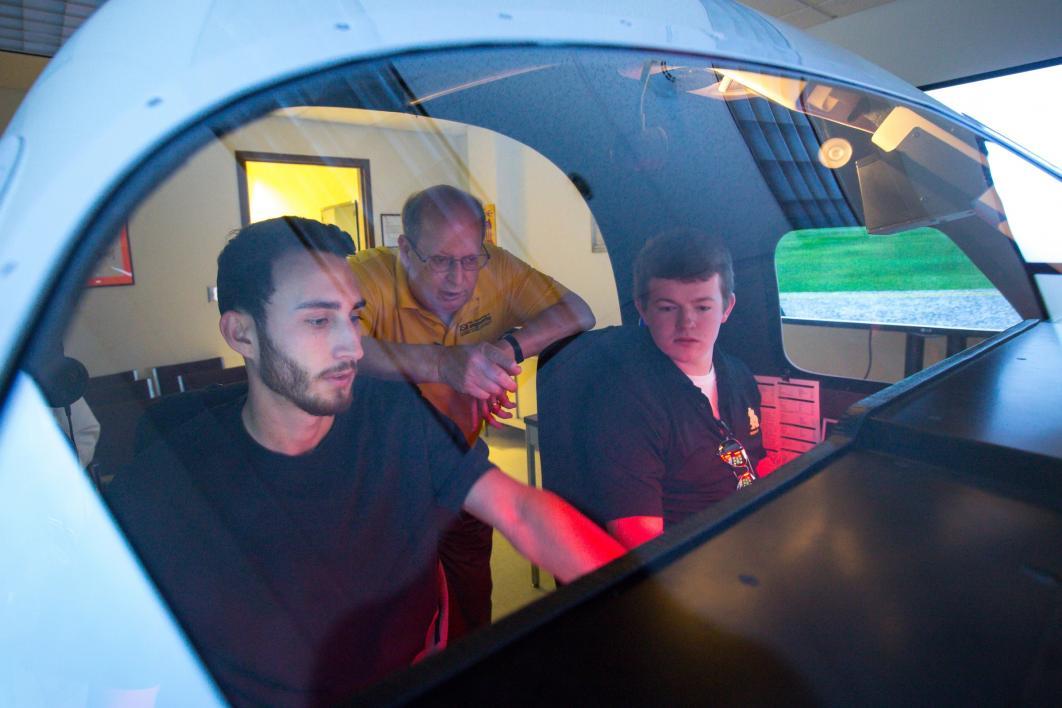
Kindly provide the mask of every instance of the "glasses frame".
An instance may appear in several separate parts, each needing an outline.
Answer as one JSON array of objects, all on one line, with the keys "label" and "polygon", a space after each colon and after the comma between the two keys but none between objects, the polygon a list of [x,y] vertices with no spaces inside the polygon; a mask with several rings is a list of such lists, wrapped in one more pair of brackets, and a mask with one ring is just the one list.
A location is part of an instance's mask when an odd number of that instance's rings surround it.
[{"label": "glasses frame", "polygon": [[406,239],[414,253],[434,273],[447,273],[457,265],[464,271],[476,272],[483,269],[490,262],[490,254],[481,242],[481,252],[475,256],[465,256],[460,258],[449,256],[434,255],[426,257],[421,254],[412,240]]}]

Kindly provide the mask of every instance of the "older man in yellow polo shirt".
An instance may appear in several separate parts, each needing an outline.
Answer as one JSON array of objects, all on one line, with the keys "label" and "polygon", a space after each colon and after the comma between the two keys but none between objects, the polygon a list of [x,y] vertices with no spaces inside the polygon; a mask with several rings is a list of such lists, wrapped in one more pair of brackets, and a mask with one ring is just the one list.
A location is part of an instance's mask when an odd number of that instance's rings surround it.
[{"label": "older man in yellow polo shirt", "polygon": [[[365,333],[362,369],[371,376],[414,380],[433,405],[457,424],[470,442],[478,435],[484,421],[506,416],[507,393],[517,388],[512,377],[520,372],[519,363],[557,340],[593,327],[595,319],[586,302],[563,286],[497,246],[484,243],[485,221],[482,204],[468,193],[448,185],[436,185],[410,196],[402,210],[403,233],[396,249],[374,248],[351,257],[349,262],[367,303],[360,314]],[[462,515],[444,536],[439,548],[451,593],[451,638],[490,622],[490,573],[491,529],[469,515]]]}]

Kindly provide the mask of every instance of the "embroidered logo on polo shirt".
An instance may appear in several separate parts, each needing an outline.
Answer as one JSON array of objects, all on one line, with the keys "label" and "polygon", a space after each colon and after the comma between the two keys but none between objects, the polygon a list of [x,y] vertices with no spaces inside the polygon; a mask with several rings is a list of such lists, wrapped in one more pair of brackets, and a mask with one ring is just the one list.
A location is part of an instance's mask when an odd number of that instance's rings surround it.
[{"label": "embroidered logo on polo shirt", "polygon": [[477,331],[489,325],[492,321],[492,317],[490,313],[488,313],[474,320],[460,324],[458,328],[459,336],[463,336]]},{"label": "embroidered logo on polo shirt", "polygon": [[760,421],[753,408],[749,407],[747,409],[747,413],[749,421],[749,435],[752,436],[757,435],[760,431]]}]

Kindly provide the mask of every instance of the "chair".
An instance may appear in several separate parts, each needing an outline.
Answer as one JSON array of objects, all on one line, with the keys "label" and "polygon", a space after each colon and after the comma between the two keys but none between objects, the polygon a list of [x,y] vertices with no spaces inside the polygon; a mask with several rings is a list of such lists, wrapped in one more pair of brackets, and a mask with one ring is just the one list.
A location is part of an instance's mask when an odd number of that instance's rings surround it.
[{"label": "chair", "polygon": [[595,330],[560,340],[551,345],[540,355],[537,383],[538,409],[537,434],[541,464],[541,485],[565,498],[573,497],[569,481],[580,473],[580,454],[584,426],[581,418],[584,409],[581,403],[594,394],[593,388],[600,379],[600,344],[603,330]]},{"label": "chair", "polygon": [[245,366],[239,366],[224,369],[186,372],[178,375],[178,386],[181,392],[186,392],[204,388],[214,385],[226,385],[248,380]]},{"label": "chair", "polygon": [[[543,378],[536,378],[537,394],[539,398],[539,413],[542,412],[541,399],[544,389],[548,400],[553,389],[549,386],[552,379],[556,378],[554,360],[580,337],[592,339],[593,335],[577,333],[551,343],[538,356],[538,376],[545,374],[545,385]],[[528,485],[535,488],[539,481],[536,471],[536,451],[541,455],[539,428],[539,414],[533,414],[524,418],[525,426],[525,439],[527,474]],[[540,568],[532,562],[531,567],[531,580],[533,588],[541,588]],[[541,479],[543,488],[546,488],[545,477],[546,462],[543,460]],[[571,348],[577,349],[579,344]],[[565,366],[561,362],[560,367]]]},{"label": "chair", "polygon": [[159,398],[147,407],[136,429],[133,449],[137,454],[163,439],[172,430],[204,411],[225,404],[247,393],[247,382],[238,382],[227,385],[214,385],[195,390]]},{"label": "chair", "polygon": [[156,367],[152,370],[159,396],[165,396],[182,392],[178,379],[181,375],[192,372],[216,370],[223,370],[223,361],[221,357],[212,358]]},{"label": "chair", "polygon": [[94,376],[89,379],[97,384],[96,385],[103,387],[114,385],[126,385],[131,382],[139,380],[138,370],[128,370],[111,374]]},{"label": "chair", "polygon": [[149,403],[147,398],[126,400],[100,405],[89,404],[100,425],[100,437],[97,443],[92,463],[94,477],[105,483],[124,466],[130,463],[134,456],[134,444],[137,427]]},{"label": "chair", "polygon": [[116,374],[97,377],[93,377],[88,380],[84,394],[84,398],[94,412],[100,407],[120,403],[134,401],[146,401],[154,397],[154,389],[153,382],[149,379],[132,380],[121,375]]}]

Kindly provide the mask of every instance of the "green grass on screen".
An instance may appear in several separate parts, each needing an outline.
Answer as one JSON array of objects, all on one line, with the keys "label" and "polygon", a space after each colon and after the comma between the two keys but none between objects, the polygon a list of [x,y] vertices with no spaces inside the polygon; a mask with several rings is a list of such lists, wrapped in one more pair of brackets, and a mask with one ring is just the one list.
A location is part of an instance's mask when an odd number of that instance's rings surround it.
[{"label": "green grass on screen", "polygon": [[920,228],[893,235],[869,235],[864,227],[795,230],[785,235],[778,244],[775,257],[780,292],[873,291],[906,290],[958,290],[992,288],[991,284],[946,235],[933,228]]}]

